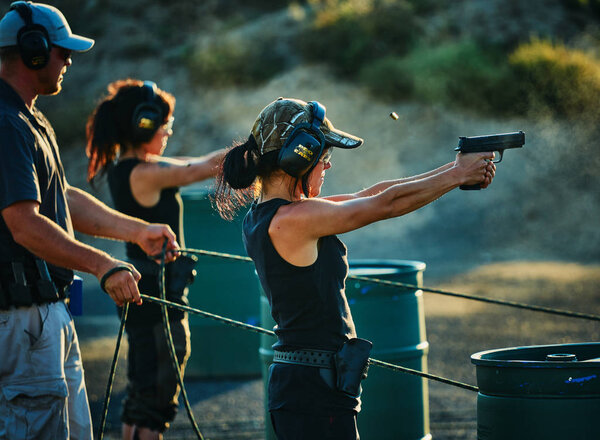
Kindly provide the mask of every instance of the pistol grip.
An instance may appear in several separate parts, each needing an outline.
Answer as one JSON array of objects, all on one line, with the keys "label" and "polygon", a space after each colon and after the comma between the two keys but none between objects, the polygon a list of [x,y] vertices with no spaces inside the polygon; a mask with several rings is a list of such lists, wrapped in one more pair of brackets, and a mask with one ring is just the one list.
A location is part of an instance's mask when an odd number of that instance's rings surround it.
[{"label": "pistol grip", "polygon": [[481,190],[481,185],[479,184],[475,184],[473,185],[461,185],[460,188],[462,190]]}]

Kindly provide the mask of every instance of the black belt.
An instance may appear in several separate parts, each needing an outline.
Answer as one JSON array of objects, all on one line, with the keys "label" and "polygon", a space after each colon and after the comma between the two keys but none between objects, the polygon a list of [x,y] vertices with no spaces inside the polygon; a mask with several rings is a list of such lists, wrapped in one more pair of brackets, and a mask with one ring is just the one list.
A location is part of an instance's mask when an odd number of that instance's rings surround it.
[{"label": "black belt", "polygon": [[317,367],[329,369],[334,369],[334,351],[311,349],[302,349],[304,350],[286,351],[274,351],[273,361],[277,363],[297,364],[300,365]]},{"label": "black belt", "polygon": [[55,302],[65,299],[69,284],[57,286],[50,277],[46,263],[40,259],[35,259],[36,268],[25,267],[22,261],[14,261],[7,264],[2,264],[0,268],[0,309],[9,309],[12,307],[29,307],[35,304],[42,304]]}]

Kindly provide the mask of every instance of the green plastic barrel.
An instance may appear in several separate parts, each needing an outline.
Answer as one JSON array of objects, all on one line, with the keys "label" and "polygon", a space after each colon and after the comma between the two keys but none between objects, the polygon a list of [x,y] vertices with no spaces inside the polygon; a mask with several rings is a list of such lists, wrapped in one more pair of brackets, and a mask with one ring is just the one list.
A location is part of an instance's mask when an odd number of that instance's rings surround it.
[{"label": "green plastic barrel", "polygon": [[[260,336],[260,346],[259,351],[262,367],[261,371],[263,380],[264,399],[265,431],[265,436],[266,440],[277,440],[272,426],[270,416],[268,409],[268,370],[273,361],[273,351],[272,346],[276,341],[276,337],[262,334]],[[271,315],[269,302],[259,282],[260,296],[260,311],[261,327],[266,329],[273,330],[276,324]]]},{"label": "green plastic barrel", "polygon": [[[349,279],[346,283],[346,291],[358,336],[373,342],[372,358],[426,372],[428,347],[426,338],[422,291],[400,289]],[[428,386],[425,380],[416,376],[371,366],[367,378],[363,383],[362,409],[358,417],[358,427],[362,440],[430,440],[429,421]],[[401,260],[355,260],[349,262],[351,275],[366,276],[417,285],[421,285],[426,264],[421,262]],[[272,361],[273,353],[271,346],[275,338],[261,335],[260,353],[263,364],[263,383],[266,391],[268,367]],[[271,329],[274,325],[267,298],[261,294],[261,326]],[[275,440],[267,410],[265,405],[266,440]]]},{"label": "green plastic barrel", "polygon": [[479,440],[528,440],[532,439],[559,440],[600,439],[600,425],[596,419],[600,413],[600,343],[571,344],[519,347],[480,352],[472,355],[471,360],[475,364],[479,392],[477,398],[477,435]]},{"label": "green plastic barrel", "polygon": [[[186,377],[206,378],[256,376],[260,374],[260,363],[257,352],[260,343],[258,334],[242,329],[233,327],[199,315],[189,314],[192,352],[186,370]],[[259,325],[259,291],[253,264],[246,262],[198,255],[197,274],[195,281],[190,287],[189,298],[190,306],[198,309],[253,325]],[[209,198],[209,191],[204,189],[190,190],[181,191],[184,208],[185,247],[242,255],[246,255],[242,240],[241,226],[243,212],[232,222],[224,221],[212,207]]]},{"label": "green plastic barrel", "polygon": [[[358,336],[373,342],[372,358],[427,373],[427,356],[429,345],[426,339],[425,322],[422,291],[402,289],[349,279],[346,283],[346,294],[350,305]],[[415,440],[430,439],[428,385],[425,379],[409,374],[371,366],[363,384],[362,409],[358,416],[358,427],[362,440]],[[369,277],[421,286],[426,265],[422,262],[400,260],[350,260],[350,275]]]}]

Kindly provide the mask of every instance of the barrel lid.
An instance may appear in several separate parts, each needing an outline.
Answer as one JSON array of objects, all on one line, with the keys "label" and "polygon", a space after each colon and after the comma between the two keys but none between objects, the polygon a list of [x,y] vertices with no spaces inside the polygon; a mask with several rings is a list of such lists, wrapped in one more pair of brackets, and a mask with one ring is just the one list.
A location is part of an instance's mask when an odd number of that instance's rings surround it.
[{"label": "barrel lid", "polygon": [[199,183],[183,187],[182,187],[180,191],[182,199],[187,200],[199,200],[206,199],[210,196],[214,194],[214,187],[204,182],[199,182]]},{"label": "barrel lid", "polygon": [[[528,346],[489,350],[476,353],[471,356],[472,363],[476,365],[491,366],[502,368],[570,368],[573,362],[583,363],[584,362],[591,368],[600,366],[600,358],[597,365],[595,360],[600,357],[600,343],[579,343],[575,344],[561,344],[537,346]],[[570,355],[576,356],[576,361],[565,355]],[[556,358],[547,360],[548,356],[553,356]],[[562,361],[558,359],[561,355],[565,358]]]},{"label": "barrel lid", "polygon": [[426,263],[420,261],[392,259],[354,259],[348,261],[349,267],[349,275],[362,276],[368,276],[375,277],[378,275],[387,275],[402,274],[414,272],[420,272],[424,271],[426,267]]},{"label": "barrel lid", "polygon": [[416,287],[414,288],[401,288],[390,286],[381,286],[380,284],[367,281],[352,279],[353,276],[357,276],[407,284],[414,286],[422,286],[423,272],[426,266],[424,262],[409,260],[367,259],[359,259],[357,260],[349,260],[349,278],[346,282],[346,294],[350,304],[353,305],[355,300],[369,298],[382,298],[396,300],[413,298],[417,295],[422,296],[422,291]]},{"label": "barrel lid", "polygon": [[477,380],[481,393],[502,396],[510,395],[517,396],[568,396],[587,397],[600,395],[600,343],[580,343],[576,344],[564,344],[517,347],[484,351],[471,355],[471,361],[476,367]]}]

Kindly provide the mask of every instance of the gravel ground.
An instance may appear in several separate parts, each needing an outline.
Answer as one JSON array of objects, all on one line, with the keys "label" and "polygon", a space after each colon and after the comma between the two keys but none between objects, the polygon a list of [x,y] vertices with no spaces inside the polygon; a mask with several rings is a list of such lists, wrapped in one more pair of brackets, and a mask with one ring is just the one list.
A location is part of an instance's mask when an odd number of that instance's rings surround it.
[{"label": "gravel ground", "polygon": [[[475,370],[469,359],[472,353],[489,349],[529,345],[537,345],[600,341],[600,326],[596,322],[550,315],[425,293],[426,330],[430,348],[427,360],[430,373],[476,385]],[[429,285],[445,289],[590,313],[600,314],[600,266],[584,266],[572,264],[518,262],[487,266],[453,279],[441,280]],[[240,439],[264,439],[263,389],[260,377],[224,380],[186,380],[186,386],[195,417],[206,439],[217,440]],[[435,440],[476,440],[476,393],[437,382],[429,381],[430,432]],[[95,429],[99,426],[107,377],[114,348],[114,336],[93,339],[85,329],[80,336]],[[118,440],[120,403],[123,395],[126,360],[121,356],[112,395],[104,438]],[[171,428],[165,435],[166,439],[196,439],[183,405]]]}]

